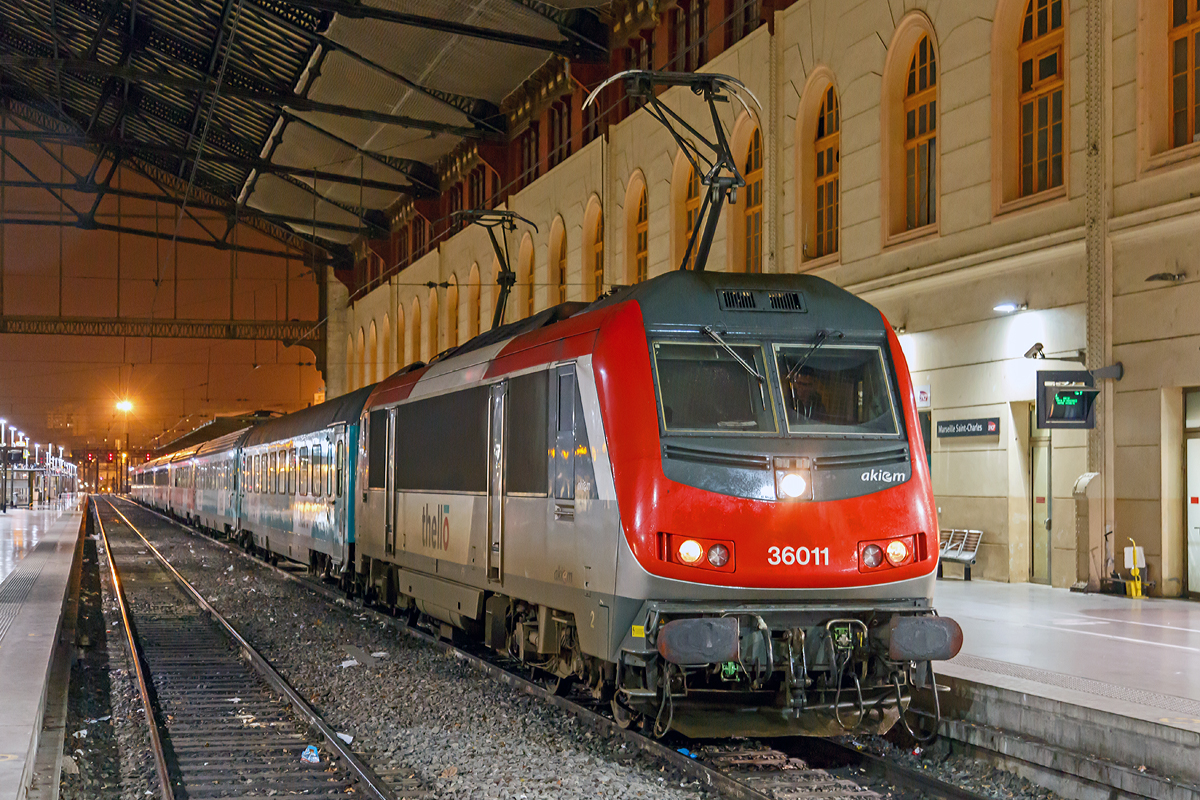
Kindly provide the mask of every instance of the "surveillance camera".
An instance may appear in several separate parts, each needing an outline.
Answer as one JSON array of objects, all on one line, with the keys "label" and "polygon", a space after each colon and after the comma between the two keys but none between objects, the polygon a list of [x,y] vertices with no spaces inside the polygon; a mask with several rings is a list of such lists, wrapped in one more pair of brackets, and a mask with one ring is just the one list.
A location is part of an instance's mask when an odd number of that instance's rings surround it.
[{"label": "surveillance camera", "polygon": [[1041,342],[1037,342],[1024,353],[1024,358],[1031,359],[1044,359],[1045,357],[1043,350],[1043,345]]}]

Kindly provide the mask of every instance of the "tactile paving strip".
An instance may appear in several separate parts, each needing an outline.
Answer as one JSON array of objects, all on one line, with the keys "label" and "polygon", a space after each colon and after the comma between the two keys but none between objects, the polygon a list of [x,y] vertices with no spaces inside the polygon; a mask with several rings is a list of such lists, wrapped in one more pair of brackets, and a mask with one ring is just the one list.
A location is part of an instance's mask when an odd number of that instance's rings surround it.
[{"label": "tactile paving strip", "polygon": [[964,654],[960,654],[952,661],[956,665],[1058,687],[1173,712],[1178,714],[1200,718],[1200,702],[1186,698],[1137,689],[1079,677]]},{"label": "tactile paving strip", "polygon": [[[28,596],[45,563],[45,559],[35,559],[36,567],[30,566],[31,562],[26,558],[0,585],[0,641],[4,637]],[[42,542],[35,546],[29,553],[30,556],[49,543]]]}]

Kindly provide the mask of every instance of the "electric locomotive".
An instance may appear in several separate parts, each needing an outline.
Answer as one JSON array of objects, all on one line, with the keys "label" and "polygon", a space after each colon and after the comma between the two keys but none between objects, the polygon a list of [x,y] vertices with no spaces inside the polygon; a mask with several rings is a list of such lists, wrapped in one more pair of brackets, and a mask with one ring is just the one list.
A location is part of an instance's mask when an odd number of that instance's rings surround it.
[{"label": "electric locomotive", "polygon": [[694,736],[790,732],[819,735],[888,730],[907,704],[913,684],[930,680],[927,662],[953,657],[962,641],[957,624],[934,615],[930,604],[938,554],[936,515],[909,375],[897,338],[878,310],[824,280],[809,276],[678,272],[649,280],[584,308],[572,303],[504,328],[434,363],[380,383],[363,411],[356,541],[361,587],[379,603],[426,614],[558,677],[610,697],[619,721],[641,717]]}]

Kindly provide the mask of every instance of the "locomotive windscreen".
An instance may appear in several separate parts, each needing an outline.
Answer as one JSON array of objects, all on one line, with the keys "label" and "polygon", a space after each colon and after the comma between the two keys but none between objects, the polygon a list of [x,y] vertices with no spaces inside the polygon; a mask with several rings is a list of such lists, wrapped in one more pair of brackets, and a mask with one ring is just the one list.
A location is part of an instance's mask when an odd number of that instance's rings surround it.
[{"label": "locomotive windscreen", "polygon": [[[663,422],[666,429],[679,431],[754,432],[775,432],[776,428],[770,393],[765,385],[721,345],[672,342],[655,342],[654,347]],[[766,374],[761,346],[734,345],[730,348],[761,375]]]},{"label": "locomotive windscreen", "polygon": [[823,433],[861,435],[894,435],[900,432],[883,353],[878,347],[824,345],[814,351],[812,345],[776,345],[777,368],[781,380],[788,427],[791,433]]}]

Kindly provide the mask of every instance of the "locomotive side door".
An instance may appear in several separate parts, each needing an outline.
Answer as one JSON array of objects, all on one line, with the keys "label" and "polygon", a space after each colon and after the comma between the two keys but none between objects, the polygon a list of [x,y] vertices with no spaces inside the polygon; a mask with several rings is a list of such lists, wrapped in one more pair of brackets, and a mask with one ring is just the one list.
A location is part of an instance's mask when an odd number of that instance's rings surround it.
[{"label": "locomotive side door", "polygon": [[504,488],[506,443],[505,439],[508,381],[502,381],[491,386],[488,423],[489,435],[489,453],[487,499],[487,573],[489,582],[502,583],[503,570]]},{"label": "locomotive side door", "polygon": [[394,555],[396,551],[397,510],[398,496],[395,487],[396,463],[397,452],[396,443],[396,419],[397,409],[393,407],[387,411],[386,423],[387,429],[386,433],[385,494],[385,555]]}]

